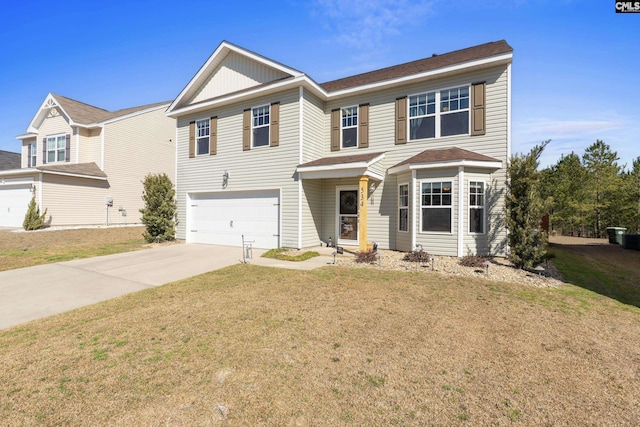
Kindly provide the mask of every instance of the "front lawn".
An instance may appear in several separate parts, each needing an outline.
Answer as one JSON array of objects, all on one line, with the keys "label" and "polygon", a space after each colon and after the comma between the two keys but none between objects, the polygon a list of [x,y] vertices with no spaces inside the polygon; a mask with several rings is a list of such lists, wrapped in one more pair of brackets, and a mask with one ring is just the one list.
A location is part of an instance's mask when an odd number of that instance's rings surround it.
[{"label": "front lawn", "polygon": [[0,332],[0,419],[7,425],[417,425],[634,425],[640,417],[640,358],[640,310],[573,285],[555,289],[533,289],[514,284],[432,274],[329,267],[308,272],[238,265]]}]

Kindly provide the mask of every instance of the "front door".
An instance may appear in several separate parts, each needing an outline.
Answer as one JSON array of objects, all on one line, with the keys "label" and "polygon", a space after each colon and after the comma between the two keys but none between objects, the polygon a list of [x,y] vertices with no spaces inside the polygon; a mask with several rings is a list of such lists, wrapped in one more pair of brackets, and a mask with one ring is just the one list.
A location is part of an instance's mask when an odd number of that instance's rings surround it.
[{"label": "front door", "polygon": [[338,244],[343,245],[358,245],[358,190],[356,186],[352,188],[346,188],[338,189],[337,195],[338,215]]}]

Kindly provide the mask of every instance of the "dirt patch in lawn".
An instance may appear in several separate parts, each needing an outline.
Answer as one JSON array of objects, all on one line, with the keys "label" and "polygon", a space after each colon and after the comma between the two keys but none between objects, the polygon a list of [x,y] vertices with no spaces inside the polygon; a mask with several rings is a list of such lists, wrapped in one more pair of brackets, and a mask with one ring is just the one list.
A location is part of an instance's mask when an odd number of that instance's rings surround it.
[{"label": "dirt patch in lawn", "polygon": [[0,332],[0,418],[8,425],[249,425],[253,426],[374,425],[561,425],[635,425],[640,416],[640,310],[570,285],[555,289],[538,289],[515,284],[436,274],[330,267],[307,272],[239,265]]},{"label": "dirt patch in lawn", "polygon": [[142,236],[144,227],[109,227],[107,228],[71,229],[61,230],[46,230],[31,232],[15,232],[7,230],[0,231],[0,271],[48,263],[128,251],[144,248],[144,242]]}]

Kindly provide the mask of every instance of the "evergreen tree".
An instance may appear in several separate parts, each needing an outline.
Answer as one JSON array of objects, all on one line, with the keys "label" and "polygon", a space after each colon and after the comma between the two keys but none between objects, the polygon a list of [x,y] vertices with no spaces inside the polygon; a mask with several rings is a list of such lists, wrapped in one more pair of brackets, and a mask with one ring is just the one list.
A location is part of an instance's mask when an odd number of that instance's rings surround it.
[{"label": "evergreen tree", "polygon": [[548,140],[532,148],[529,154],[512,156],[507,167],[507,192],[505,199],[506,222],[509,233],[509,240],[510,250],[509,259],[517,268],[531,268],[543,261],[545,253],[546,236],[540,229],[541,219],[546,209],[546,204],[541,197],[540,188],[541,174],[538,170],[540,155],[550,141]]},{"label": "evergreen tree", "polygon": [[47,212],[47,208],[41,215],[35,199],[35,192],[28,206],[23,223],[23,229],[27,231],[31,231],[40,229],[46,226],[46,222],[45,220]]},{"label": "evergreen tree", "polygon": [[602,238],[602,231],[607,225],[616,226],[615,221],[619,219],[621,206],[619,202],[620,178],[621,167],[617,164],[618,158],[617,153],[612,151],[610,147],[601,140],[597,141],[586,149],[582,159],[584,168],[587,172],[586,180],[587,190],[587,202],[591,204],[590,213],[591,222],[595,237]]},{"label": "evergreen tree", "polygon": [[166,174],[162,173],[157,175],[153,174],[148,174],[143,181],[144,188],[142,197],[145,202],[145,207],[139,211],[142,213],[142,222],[146,225],[146,230],[143,235],[146,242],[158,242],[175,239],[175,220],[177,208],[174,200],[175,192],[173,185],[170,179]]}]

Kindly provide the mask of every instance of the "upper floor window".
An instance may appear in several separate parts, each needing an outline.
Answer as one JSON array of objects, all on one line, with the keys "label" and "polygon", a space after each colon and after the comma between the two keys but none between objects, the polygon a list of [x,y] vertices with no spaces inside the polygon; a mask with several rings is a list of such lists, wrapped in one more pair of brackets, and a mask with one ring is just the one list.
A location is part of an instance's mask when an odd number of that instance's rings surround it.
[{"label": "upper floor window", "polygon": [[403,184],[398,186],[398,231],[408,231],[408,222],[409,192],[409,188],[408,184]]},{"label": "upper floor window", "polygon": [[196,154],[199,155],[209,154],[210,120],[208,119],[196,120]]},{"label": "upper floor window", "polygon": [[270,105],[266,105],[264,106],[256,107],[252,108],[252,143],[253,147],[267,146],[269,145],[270,127]]},{"label": "upper floor window", "polygon": [[484,233],[485,215],[484,216],[485,198],[485,191],[484,182],[478,181],[469,181],[469,232],[481,234]]},{"label": "upper floor window", "polygon": [[469,85],[409,96],[409,139],[412,140],[464,134],[469,134]]},{"label": "upper floor window", "polygon": [[341,110],[341,126],[342,148],[356,147],[358,143],[357,135],[358,131],[358,107],[356,106],[343,108]]},{"label": "upper floor window", "polygon": [[442,232],[451,233],[452,229],[452,182],[447,181],[441,182],[423,182],[421,190],[421,208],[422,224],[421,231],[426,232]]},{"label": "upper floor window", "polygon": [[29,144],[28,149],[28,167],[34,167],[36,166],[37,154],[37,142],[33,142]]},{"label": "upper floor window", "polygon": [[57,162],[61,162],[65,161],[66,157],[66,135],[47,136],[46,143],[46,157],[47,163]]}]

